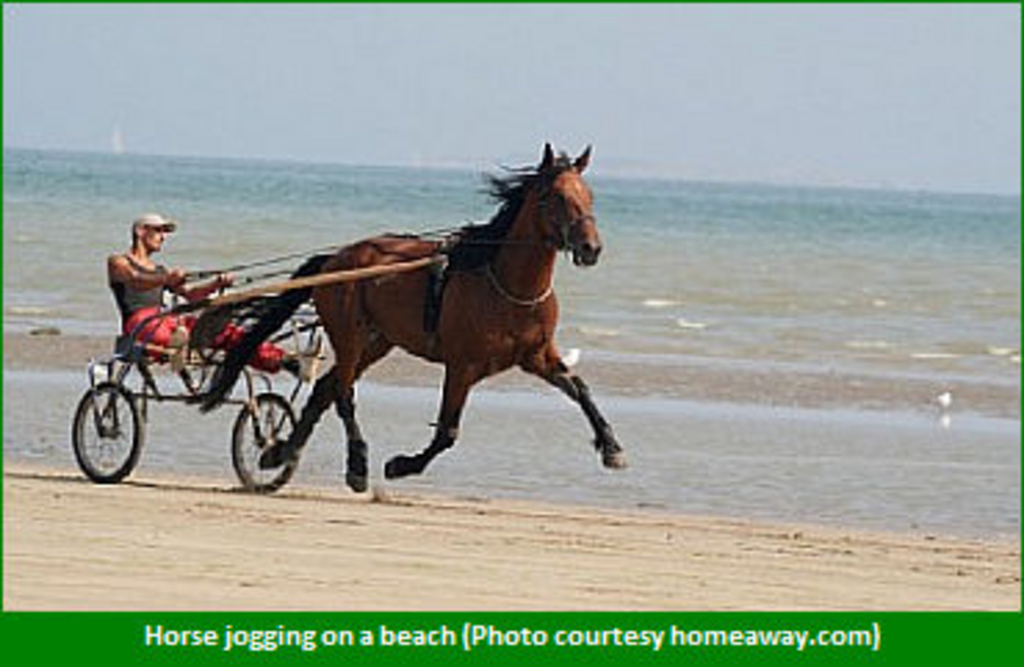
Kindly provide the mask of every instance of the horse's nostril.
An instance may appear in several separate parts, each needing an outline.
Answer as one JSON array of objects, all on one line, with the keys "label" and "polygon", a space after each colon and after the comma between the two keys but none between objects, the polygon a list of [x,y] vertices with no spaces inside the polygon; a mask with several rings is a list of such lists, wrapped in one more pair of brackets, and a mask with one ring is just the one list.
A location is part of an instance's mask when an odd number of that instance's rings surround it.
[{"label": "horse's nostril", "polygon": [[584,242],[580,248],[580,259],[584,265],[592,265],[596,263],[601,250],[601,245],[588,242]]}]

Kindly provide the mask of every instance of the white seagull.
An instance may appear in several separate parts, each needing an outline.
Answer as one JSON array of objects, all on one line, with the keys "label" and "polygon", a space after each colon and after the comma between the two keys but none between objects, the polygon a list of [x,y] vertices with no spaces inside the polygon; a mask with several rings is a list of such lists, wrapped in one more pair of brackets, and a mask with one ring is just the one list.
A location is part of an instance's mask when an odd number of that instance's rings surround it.
[{"label": "white seagull", "polygon": [[562,362],[566,367],[570,368],[576,365],[580,359],[581,353],[580,348],[569,348],[562,357]]}]

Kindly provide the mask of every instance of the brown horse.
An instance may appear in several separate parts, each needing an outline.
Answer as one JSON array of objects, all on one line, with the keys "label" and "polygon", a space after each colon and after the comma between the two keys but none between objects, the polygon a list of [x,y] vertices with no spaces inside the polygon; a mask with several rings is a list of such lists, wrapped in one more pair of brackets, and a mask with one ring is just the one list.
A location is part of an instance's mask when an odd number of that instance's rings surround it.
[{"label": "brown horse", "polygon": [[[490,177],[491,193],[501,206],[488,224],[466,227],[444,242],[412,236],[383,235],[351,244],[332,256],[312,257],[295,276],[407,261],[444,253],[448,261],[443,274],[430,268],[363,281],[336,284],[285,293],[259,308],[257,321],[241,344],[232,350],[215,377],[204,407],[213,408],[226,396],[252,350],[276,330],[311,295],[334,351],[335,367],[317,382],[290,440],[263,453],[260,467],[273,468],[298,454],[320,416],[333,402],[346,430],[348,449],[346,482],[356,491],[367,489],[367,447],[356,420],[353,386],[365,370],[397,346],[419,357],[445,365],[443,397],[433,439],[425,449],[414,456],[398,455],[387,462],[384,475],[390,479],[421,473],[434,457],[455,444],[462,411],[471,387],[481,380],[515,366],[556,386],[581,407],[595,433],[595,445],[606,468],[625,468],[625,457],[608,424],[595,406],[586,384],[563,363],[554,343],[559,306],[553,290],[553,274],[558,251],[570,251],[576,266],[596,265],[602,247],[592,209],[592,192],[581,177],[590,160],[590,147],[574,160],[546,146],[538,168],[517,170],[502,178]],[[434,326],[426,322],[425,309],[432,293],[441,307]]]}]

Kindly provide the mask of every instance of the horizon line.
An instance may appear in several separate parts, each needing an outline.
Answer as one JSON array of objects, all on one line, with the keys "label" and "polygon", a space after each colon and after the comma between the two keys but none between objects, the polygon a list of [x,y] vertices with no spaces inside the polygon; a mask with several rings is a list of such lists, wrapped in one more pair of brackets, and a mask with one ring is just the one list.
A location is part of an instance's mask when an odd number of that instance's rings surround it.
[{"label": "horizon line", "polygon": [[[615,162],[631,161],[636,158],[611,157],[604,160],[612,162],[611,172],[597,177],[628,181],[649,181],[703,185],[763,187],[789,189],[843,190],[869,192],[888,192],[906,194],[927,194],[972,197],[995,197],[1021,199],[1021,191],[966,189],[942,189],[930,186],[917,186],[888,183],[867,184],[863,183],[801,182],[783,179],[778,180],[749,178],[696,178],[678,174],[649,172],[614,166]],[[171,153],[136,151],[128,149],[116,153],[112,150],[12,145],[4,143],[4,151],[13,150],[80,154],[111,157],[115,159],[132,157],[275,163],[316,166],[335,166],[355,168],[416,169],[439,171],[478,171],[481,167],[472,160],[423,162],[412,160],[405,162],[368,162],[346,161],[331,158],[224,155],[203,155],[188,153]],[[495,170],[506,169],[507,165],[496,160],[491,167]]]}]

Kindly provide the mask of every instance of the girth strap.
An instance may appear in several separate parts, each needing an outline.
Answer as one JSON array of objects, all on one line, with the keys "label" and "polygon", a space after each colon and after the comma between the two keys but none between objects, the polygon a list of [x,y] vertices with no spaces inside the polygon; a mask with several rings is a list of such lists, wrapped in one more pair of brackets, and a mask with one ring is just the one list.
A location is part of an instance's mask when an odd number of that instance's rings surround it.
[{"label": "girth strap", "polygon": [[438,328],[442,309],[443,295],[447,282],[448,277],[447,273],[448,261],[431,264],[428,271],[428,278],[425,298],[424,302],[423,323],[424,332],[430,334],[436,333]]}]

